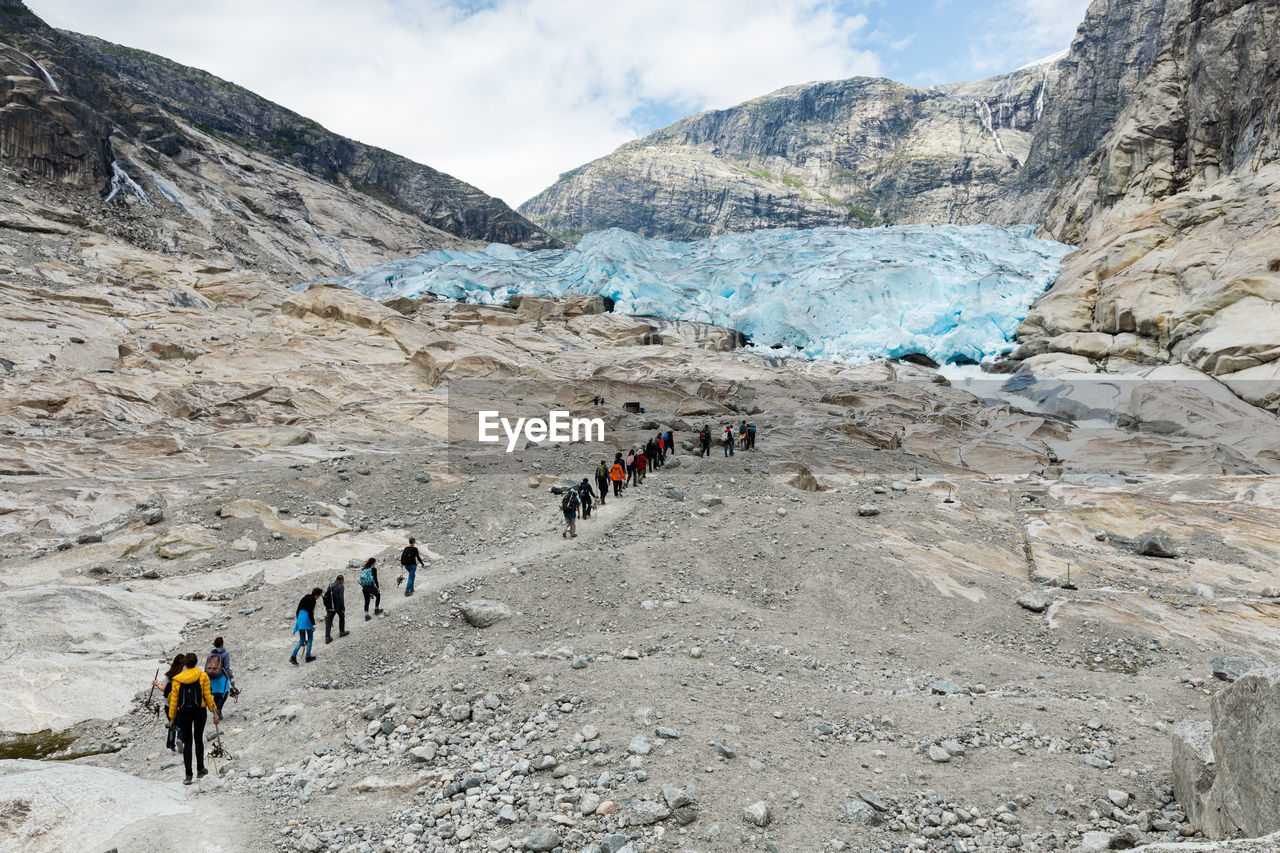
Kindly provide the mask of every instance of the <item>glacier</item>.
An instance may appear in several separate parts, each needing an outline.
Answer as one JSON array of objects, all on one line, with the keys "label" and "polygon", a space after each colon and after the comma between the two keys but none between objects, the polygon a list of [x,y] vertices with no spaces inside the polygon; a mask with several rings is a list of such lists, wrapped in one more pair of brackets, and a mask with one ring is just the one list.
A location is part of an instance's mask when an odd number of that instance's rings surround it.
[{"label": "glacier", "polygon": [[1071,246],[1034,237],[1032,226],[944,225],[859,229],[832,227],[807,230],[773,229],[684,243],[645,238],[617,228],[591,233],[569,250],[526,251],[500,244],[473,251],[439,250],[370,267],[353,276],[329,280],[381,300],[430,294],[443,299],[502,306],[513,295],[537,296],[598,295],[611,300],[619,313],[716,324],[742,331],[752,345],[815,358],[852,362],[922,353],[940,364],[978,362],[1010,349],[1014,332],[1036,298],[1050,286]]}]

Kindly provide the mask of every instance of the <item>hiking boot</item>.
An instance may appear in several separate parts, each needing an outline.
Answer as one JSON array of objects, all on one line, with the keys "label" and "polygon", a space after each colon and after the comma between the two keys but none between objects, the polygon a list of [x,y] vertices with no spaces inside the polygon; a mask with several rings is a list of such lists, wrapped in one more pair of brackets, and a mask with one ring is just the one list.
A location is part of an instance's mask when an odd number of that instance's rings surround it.
[{"label": "hiking boot", "polygon": [[307,656],[306,658],[305,656],[305,661],[309,663],[314,662],[317,658],[314,656]]},{"label": "hiking boot", "polygon": [[202,778],[208,775],[208,769],[201,767],[203,768],[198,768],[197,773],[197,778]]},{"label": "hiking boot", "polygon": [[364,617],[365,621],[369,621],[372,618],[370,614],[366,613],[365,613]]},{"label": "hiking boot", "polygon": [[329,644],[333,642],[333,638],[331,637],[326,637],[325,640],[325,644]]},{"label": "hiking boot", "polygon": [[562,538],[566,538],[569,536],[568,535],[567,531],[562,531]]},{"label": "hiking boot", "polygon": [[380,615],[384,612],[383,609],[375,607],[374,614],[376,615]]},{"label": "hiking boot", "polygon": [[290,660],[290,663],[296,666],[299,665],[298,661],[296,657],[297,656],[291,656],[289,660]]},{"label": "hiking boot", "polygon": [[189,774],[186,774],[183,785],[193,785],[193,776]]},{"label": "hiking boot", "polygon": [[348,631],[341,631],[339,635],[339,637],[345,637],[349,635],[351,633]]}]

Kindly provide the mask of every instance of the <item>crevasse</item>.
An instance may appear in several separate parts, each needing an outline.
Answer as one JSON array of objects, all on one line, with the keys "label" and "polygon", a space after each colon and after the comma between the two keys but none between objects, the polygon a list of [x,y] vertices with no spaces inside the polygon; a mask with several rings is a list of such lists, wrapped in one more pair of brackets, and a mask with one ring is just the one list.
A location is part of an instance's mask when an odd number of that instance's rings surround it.
[{"label": "crevasse", "polygon": [[332,280],[377,299],[428,294],[443,298],[485,304],[505,304],[511,295],[548,296],[587,294],[610,298],[621,313],[713,323],[742,331],[756,347],[771,347],[844,362],[921,353],[940,363],[979,361],[1009,349],[1013,334],[1037,296],[1051,284],[1070,246],[1033,237],[1031,227],[965,226],[905,226],[871,229],[766,230],[684,243],[644,238],[616,228],[589,234],[573,249],[528,252],[497,243],[481,251],[436,251],[371,267],[351,277]]}]

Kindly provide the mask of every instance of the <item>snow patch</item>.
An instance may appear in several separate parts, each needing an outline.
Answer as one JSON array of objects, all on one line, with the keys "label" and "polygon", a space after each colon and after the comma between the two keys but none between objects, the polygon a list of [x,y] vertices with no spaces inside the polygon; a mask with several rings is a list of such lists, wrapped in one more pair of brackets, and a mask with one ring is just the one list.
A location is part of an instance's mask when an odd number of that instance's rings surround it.
[{"label": "snow patch", "polygon": [[615,228],[589,234],[573,249],[528,252],[497,243],[481,251],[440,250],[367,268],[355,276],[331,280],[376,299],[427,294],[480,304],[503,305],[512,295],[553,296],[588,294],[612,298],[619,313],[707,323],[738,329],[758,347],[847,362],[922,353],[939,363],[979,361],[1010,349],[1013,334],[1034,301],[1052,282],[1070,246],[1034,238],[1032,227],[967,226],[907,226],[865,229],[766,230],[687,243],[645,238]]}]

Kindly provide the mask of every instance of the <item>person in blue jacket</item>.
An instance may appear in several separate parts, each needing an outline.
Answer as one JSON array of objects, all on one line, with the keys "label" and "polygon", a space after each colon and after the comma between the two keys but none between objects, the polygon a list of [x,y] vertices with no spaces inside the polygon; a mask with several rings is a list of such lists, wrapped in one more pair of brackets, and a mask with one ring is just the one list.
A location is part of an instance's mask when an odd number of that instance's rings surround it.
[{"label": "person in blue jacket", "polygon": [[231,669],[229,652],[225,648],[223,638],[219,636],[213,642],[213,648],[206,659],[204,670],[209,678],[211,691],[220,715],[227,699],[235,684],[234,676]]},{"label": "person in blue jacket", "polygon": [[318,600],[324,592],[318,587],[312,590],[310,594],[303,596],[298,605],[295,622],[294,633],[298,633],[298,641],[291,654],[290,663],[298,665],[297,654],[306,644],[306,661],[311,662],[317,659],[312,655],[312,645],[316,623],[314,611]]}]

